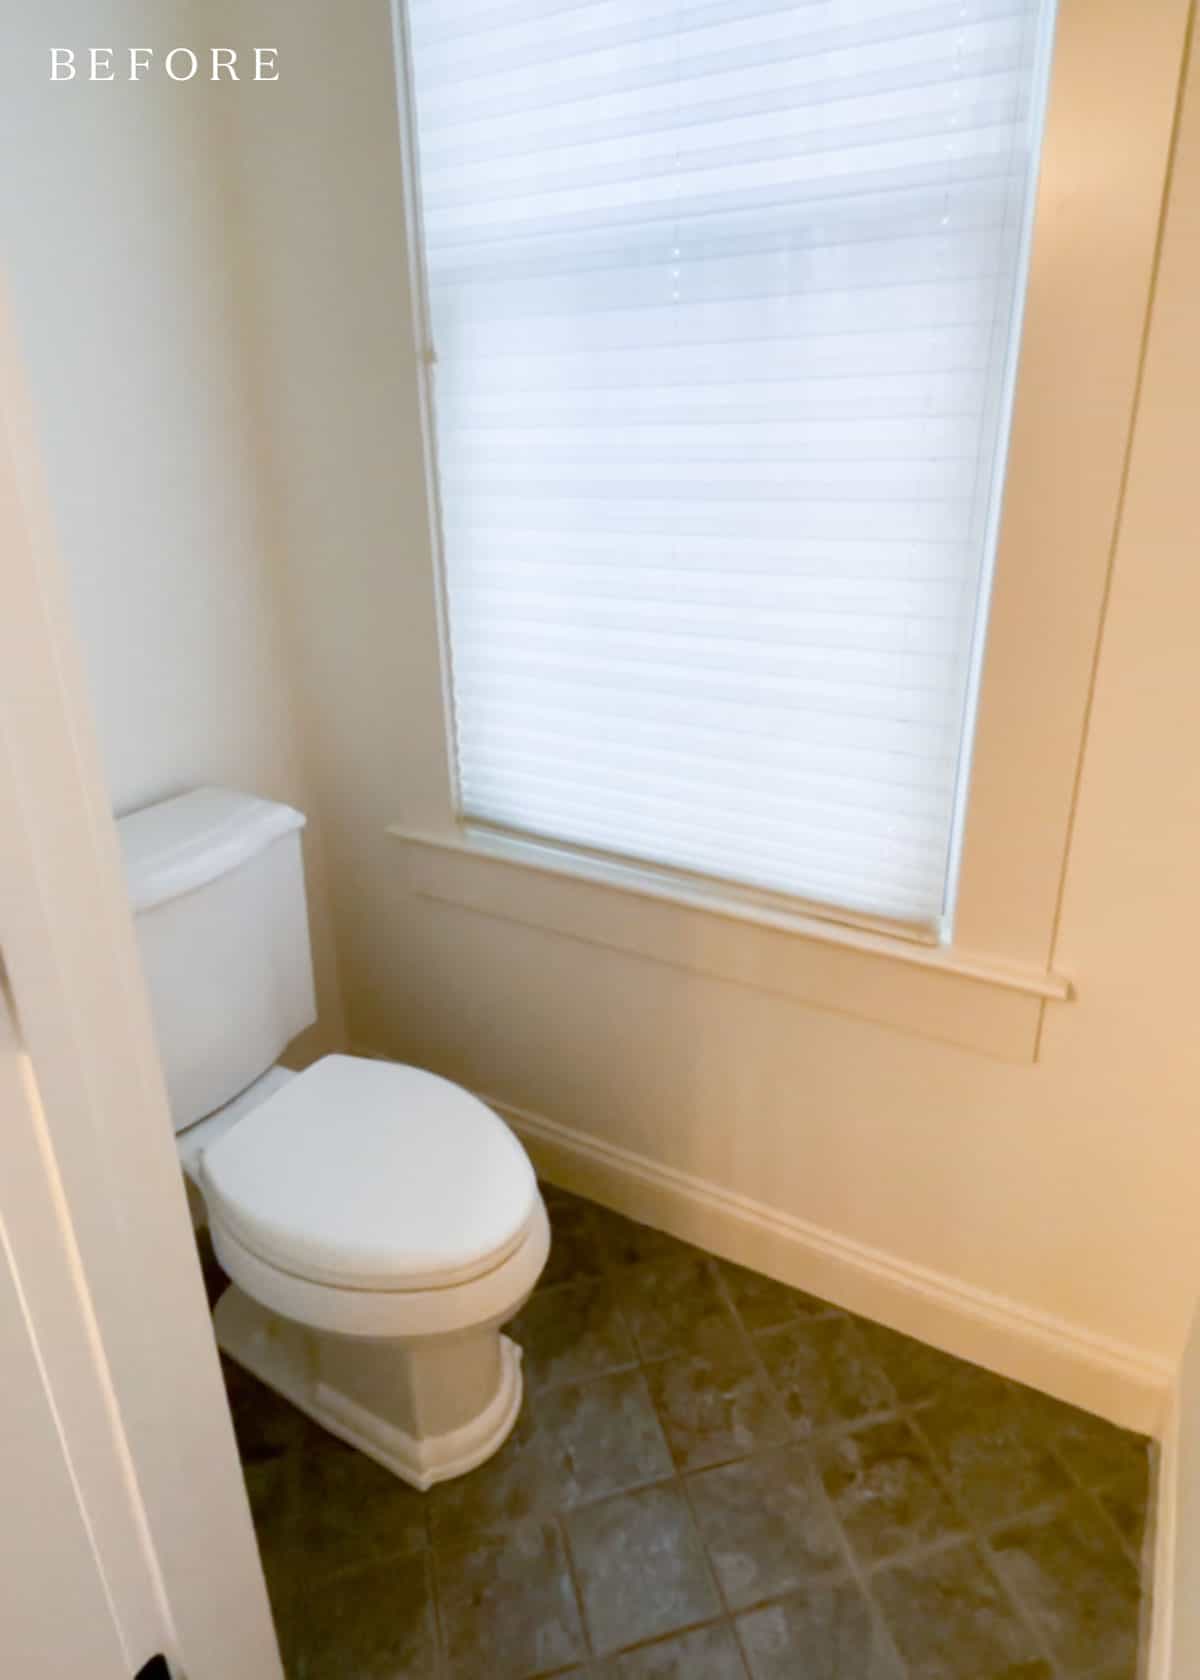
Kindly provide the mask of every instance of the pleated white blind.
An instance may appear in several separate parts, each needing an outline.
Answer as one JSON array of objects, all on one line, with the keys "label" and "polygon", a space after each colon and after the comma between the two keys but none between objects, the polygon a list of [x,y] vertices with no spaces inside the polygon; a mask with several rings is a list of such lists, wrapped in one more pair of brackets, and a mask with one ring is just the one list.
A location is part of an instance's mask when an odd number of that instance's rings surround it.
[{"label": "pleated white blind", "polygon": [[1051,0],[590,0],[410,0],[409,22],[435,378],[436,432],[460,802],[468,820],[809,901],[936,928],[945,916],[1002,471]]}]

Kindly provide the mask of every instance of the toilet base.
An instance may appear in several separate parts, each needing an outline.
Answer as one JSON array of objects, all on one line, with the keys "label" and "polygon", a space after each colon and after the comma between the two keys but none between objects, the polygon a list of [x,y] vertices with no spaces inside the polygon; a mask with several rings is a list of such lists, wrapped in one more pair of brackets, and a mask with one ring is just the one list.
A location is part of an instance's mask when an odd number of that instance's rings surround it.
[{"label": "toilet base", "polygon": [[326,1429],[421,1491],[477,1467],[501,1446],[516,1422],[522,1399],[521,1349],[494,1326],[454,1336],[423,1338],[405,1342],[351,1338],[312,1329],[278,1315],[232,1284],[219,1299],[213,1316],[217,1343],[225,1354]]}]

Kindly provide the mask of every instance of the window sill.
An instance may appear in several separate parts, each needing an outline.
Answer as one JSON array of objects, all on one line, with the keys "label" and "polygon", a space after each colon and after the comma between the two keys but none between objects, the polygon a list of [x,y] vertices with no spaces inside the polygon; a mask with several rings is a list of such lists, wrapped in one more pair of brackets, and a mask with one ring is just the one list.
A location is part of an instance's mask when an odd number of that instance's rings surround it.
[{"label": "window sill", "polygon": [[1044,1004],[1070,998],[1070,982],[1044,969],[1019,967],[977,954],[862,925],[759,905],[738,896],[615,861],[590,858],[550,844],[461,827],[429,832],[392,824],[387,831],[407,848],[412,891],[422,899],[621,951],[728,982],[792,996],[801,1003],[871,1020],[1023,1062],[1035,1059]]}]

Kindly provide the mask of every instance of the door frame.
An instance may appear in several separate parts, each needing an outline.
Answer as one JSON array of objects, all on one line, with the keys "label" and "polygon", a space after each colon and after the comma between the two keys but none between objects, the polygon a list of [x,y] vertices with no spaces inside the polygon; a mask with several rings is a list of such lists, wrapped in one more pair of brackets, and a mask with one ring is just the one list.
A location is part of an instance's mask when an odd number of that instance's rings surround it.
[{"label": "door frame", "polygon": [[[114,1508],[99,1490],[104,1476],[79,1478],[98,1553],[119,1622],[137,1648],[155,1634],[178,1680],[282,1680],[281,1665],[195,1248],[86,682],[11,313],[0,276],[0,959],[37,1098],[41,1154],[59,1222],[58,1236],[75,1256],[76,1276],[123,1466],[123,1485],[142,1536],[140,1573],[115,1551]],[[69,1329],[47,1313],[33,1325],[52,1371],[56,1339]],[[24,1273],[35,1281],[42,1256],[35,1245],[20,1257]],[[68,1453],[77,1445],[86,1470],[87,1446],[64,1436]],[[59,1417],[69,1431],[70,1406]]]}]

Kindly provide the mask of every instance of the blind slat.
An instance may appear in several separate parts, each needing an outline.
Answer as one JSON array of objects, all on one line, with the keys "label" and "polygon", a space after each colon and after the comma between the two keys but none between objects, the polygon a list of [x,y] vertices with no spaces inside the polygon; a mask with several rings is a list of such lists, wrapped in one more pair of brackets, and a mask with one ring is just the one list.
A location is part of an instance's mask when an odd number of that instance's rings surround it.
[{"label": "blind slat", "polygon": [[[919,856],[930,857],[929,830],[924,814],[901,817],[866,806],[813,801],[806,795],[790,795],[775,788],[763,807],[772,811],[789,839],[806,836],[810,844],[836,831],[852,847],[862,842],[874,844],[882,837]],[[463,786],[467,797],[503,799],[520,790],[561,798],[580,806],[596,799],[595,784],[587,774],[591,764],[570,764],[529,767],[507,763],[503,772],[473,777]],[[638,776],[606,770],[603,809],[611,814],[657,803],[694,822],[694,783],[664,783],[660,773]],[[736,827],[739,806],[723,802],[719,808]],[[743,795],[749,790],[746,781],[726,783],[723,791]],[[713,818],[710,827],[720,826],[719,818]]]},{"label": "blind slat", "polygon": [[[608,851],[615,856],[636,858],[771,891],[795,894],[796,860],[794,856],[756,858],[753,874],[741,865],[745,853],[731,851],[727,845],[705,842],[682,835],[662,835],[655,826],[636,833],[632,828],[599,823],[589,816],[559,810],[530,808],[516,801],[486,814],[468,804],[463,808],[466,817],[526,832],[533,836],[567,841],[592,850]],[[826,900],[856,911],[874,911],[869,883],[872,871],[841,867],[839,854],[833,850],[824,864],[812,859],[804,860],[805,882],[812,890],[800,896]],[[896,870],[888,900],[897,920],[923,922],[933,870],[923,880]],[[886,847],[880,847],[880,856],[886,858]]]},{"label": "blind slat", "polygon": [[666,755],[710,762],[715,770],[732,762],[753,763],[768,771],[777,763],[783,772],[827,784],[831,779],[874,790],[898,804],[914,791],[941,791],[953,784],[953,768],[942,755],[927,756],[821,739],[813,729],[802,738],[764,735],[759,729],[741,727],[738,716],[724,713],[714,724],[697,718],[686,733],[692,751],[680,756],[676,745],[681,733],[670,716],[660,720],[644,711],[606,714],[585,737],[569,707],[560,708],[548,724],[543,713],[509,706],[490,712],[485,720],[460,725],[460,740],[491,762],[534,753],[549,762],[567,759],[597,745],[620,751],[633,763],[640,755]]},{"label": "blind slat", "polygon": [[491,744],[488,767],[478,781],[497,775],[505,785],[509,777],[556,782],[562,776],[576,780],[583,771],[591,778],[600,771],[606,785],[616,789],[664,785],[664,770],[672,770],[671,783],[710,798],[717,792],[723,804],[753,794],[771,808],[800,807],[810,820],[830,812],[863,824],[866,830],[887,831],[890,824],[911,825],[914,833],[922,830],[947,796],[949,785],[876,784],[850,777],[792,770],[772,760],[772,787],[766,792],[760,787],[762,760],[750,755],[734,760],[715,753],[682,755],[652,747],[630,747],[603,741],[589,741],[585,757],[574,757],[578,742],[549,732],[532,732],[509,747]]},{"label": "blind slat", "polygon": [[[626,788],[616,791],[607,788],[599,798],[594,787],[563,772],[553,777],[535,775],[472,779],[463,786],[468,800],[483,795],[488,802],[523,796],[551,808],[590,813],[595,821],[612,823],[649,817],[667,832],[681,824],[681,832],[700,838],[740,839],[761,846],[762,838],[735,809],[713,807],[703,824],[697,824],[693,805],[682,789],[664,790],[662,785]],[[838,835],[842,859],[877,853],[881,843],[895,849],[897,859],[911,873],[919,873],[941,855],[927,833],[906,832],[899,824],[866,824],[830,807],[813,813],[785,802],[777,807],[778,819],[774,850],[785,859],[802,851],[821,851],[831,835]]]}]

